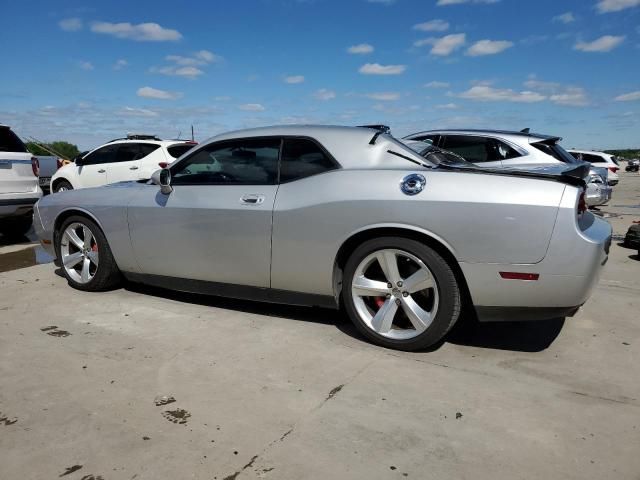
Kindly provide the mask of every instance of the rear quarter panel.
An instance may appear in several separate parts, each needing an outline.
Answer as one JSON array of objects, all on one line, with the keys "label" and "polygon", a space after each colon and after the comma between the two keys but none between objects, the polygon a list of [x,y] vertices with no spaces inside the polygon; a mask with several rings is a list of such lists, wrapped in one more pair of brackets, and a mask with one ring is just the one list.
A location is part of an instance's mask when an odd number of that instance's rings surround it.
[{"label": "rear quarter panel", "polygon": [[[418,169],[414,170],[338,170],[281,185],[278,190],[273,218],[272,261],[272,287],[279,289],[333,295],[332,279],[335,258],[340,246],[356,232],[378,227],[399,227],[426,233],[447,246],[459,262],[478,263],[537,263],[545,257],[565,186],[561,183],[503,176]],[[421,193],[412,197],[403,194],[399,188],[401,180],[410,173],[420,173],[426,177],[427,185]]]}]

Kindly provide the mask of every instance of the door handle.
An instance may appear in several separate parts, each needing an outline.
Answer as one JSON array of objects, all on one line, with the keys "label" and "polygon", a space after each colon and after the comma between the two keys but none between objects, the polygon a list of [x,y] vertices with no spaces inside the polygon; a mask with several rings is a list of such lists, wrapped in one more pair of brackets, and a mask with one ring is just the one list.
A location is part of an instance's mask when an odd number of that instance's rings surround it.
[{"label": "door handle", "polygon": [[106,171],[105,169],[102,169],[98,170],[98,173],[105,173]]},{"label": "door handle", "polygon": [[263,203],[265,199],[265,196],[260,194],[248,194],[250,195],[245,195],[240,198],[240,203],[246,205],[258,205]]},{"label": "door handle", "polygon": [[136,166],[132,166],[128,168],[131,170],[136,170],[140,167]]}]

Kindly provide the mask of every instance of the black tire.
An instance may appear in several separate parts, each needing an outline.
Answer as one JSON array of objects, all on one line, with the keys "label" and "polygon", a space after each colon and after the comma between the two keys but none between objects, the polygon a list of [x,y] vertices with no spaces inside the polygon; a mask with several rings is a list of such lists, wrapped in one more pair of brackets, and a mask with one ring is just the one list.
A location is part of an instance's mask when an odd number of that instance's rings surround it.
[{"label": "black tire", "polygon": [[55,244],[56,255],[59,261],[62,262],[61,245],[62,234],[71,223],[79,223],[86,226],[92,232],[95,239],[99,253],[99,263],[93,278],[87,284],[80,283],[71,278],[63,265],[61,269],[70,286],[76,289],[84,291],[102,291],[114,289],[120,285],[122,281],[122,276],[115,261],[106,238],[103,232],[95,222],[87,217],[78,215],[67,218],[56,233]]},{"label": "black tire", "polygon": [[[433,249],[417,241],[400,237],[384,237],[367,241],[358,247],[350,256],[344,270],[342,293],[342,301],[349,316],[356,327],[365,337],[373,343],[387,348],[406,351],[422,350],[432,346],[441,340],[457,321],[461,308],[461,294],[454,272],[446,261]],[[421,260],[431,271],[439,291],[439,301],[437,313],[431,325],[422,333],[408,340],[391,339],[379,334],[367,326],[358,313],[351,294],[353,278],[358,265],[370,254],[382,249],[395,249],[402,250],[413,255]]]},{"label": "black tire", "polygon": [[20,238],[25,236],[25,234],[31,229],[33,218],[33,213],[5,219],[0,224],[0,233],[11,238]]},{"label": "black tire", "polygon": [[64,189],[65,190],[73,190],[73,186],[66,180],[60,180],[55,183],[53,193],[57,193]]}]

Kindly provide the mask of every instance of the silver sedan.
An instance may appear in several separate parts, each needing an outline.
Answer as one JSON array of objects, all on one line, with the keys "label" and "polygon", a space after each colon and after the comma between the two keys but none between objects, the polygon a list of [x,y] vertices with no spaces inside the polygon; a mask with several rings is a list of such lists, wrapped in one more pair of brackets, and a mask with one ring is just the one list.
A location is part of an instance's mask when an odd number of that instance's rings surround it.
[{"label": "silver sedan", "polygon": [[587,299],[607,258],[611,232],[609,224],[587,212],[584,200],[584,167],[557,166],[535,172],[489,172],[436,150],[420,156],[382,130],[354,127],[278,126],[226,133],[204,142],[147,180],[49,195],[36,204],[34,225],[43,245],[56,256],[71,287],[91,291],[115,288],[123,279],[178,290],[266,301],[336,308],[343,306],[363,336],[382,346],[405,350],[422,349],[440,341],[457,320],[464,305],[482,321],[533,320],[572,315]]}]

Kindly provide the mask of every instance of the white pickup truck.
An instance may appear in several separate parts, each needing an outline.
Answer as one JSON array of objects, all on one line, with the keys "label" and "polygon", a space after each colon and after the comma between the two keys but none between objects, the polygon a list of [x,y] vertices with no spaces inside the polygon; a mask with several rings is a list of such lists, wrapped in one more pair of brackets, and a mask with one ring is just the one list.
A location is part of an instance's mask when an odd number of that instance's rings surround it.
[{"label": "white pickup truck", "polygon": [[42,191],[39,186],[39,166],[38,159],[28,152],[27,148],[17,135],[8,126],[0,124],[0,233],[6,236],[21,237],[30,229],[32,222],[33,205],[42,197]]}]

